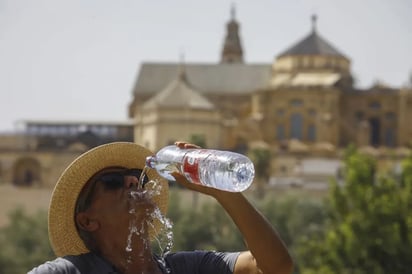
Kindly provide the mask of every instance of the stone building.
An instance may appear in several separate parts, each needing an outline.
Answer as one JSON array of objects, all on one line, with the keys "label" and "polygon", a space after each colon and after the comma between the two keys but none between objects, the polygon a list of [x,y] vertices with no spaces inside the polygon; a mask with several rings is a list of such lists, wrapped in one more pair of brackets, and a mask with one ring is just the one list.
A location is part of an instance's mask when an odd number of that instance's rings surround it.
[{"label": "stone building", "polygon": [[272,152],[271,170],[272,178],[293,178],[326,182],[330,176],[338,175],[342,150],[350,144],[357,145],[362,151],[379,157],[382,166],[392,168],[408,153],[412,138],[412,125],[407,122],[412,115],[412,90],[395,88],[378,83],[369,88],[360,89],[355,86],[351,70],[351,59],[320,35],[316,25],[316,16],[312,16],[312,27],[308,35],[278,55],[273,61],[266,64],[245,63],[240,36],[240,28],[232,9],[232,17],[227,24],[226,35],[221,52],[220,63],[157,63],[147,62],[142,64],[133,91],[134,98],[129,107],[130,118],[134,121],[135,141],[155,150],[176,140],[191,140],[195,136],[201,136],[207,147],[233,150],[243,152],[257,144],[263,145]]},{"label": "stone building", "polygon": [[[138,76],[133,90],[134,98],[129,107],[130,118],[134,118],[136,132],[145,132],[149,126],[156,127],[161,134],[146,136],[135,134],[135,141],[148,145],[152,149],[157,149],[174,139],[190,140],[192,136],[204,135],[205,142],[208,147],[223,148],[232,148],[236,146],[243,133],[240,124],[244,123],[249,117],[251,112],[251,97],[252,93],[262,87],[271,79],[271,64],[248,64],[243,62],[243,50],[239,33],[239,25],[235,19],[234,9],[232,11],[232,17],[227,26],[227,31],[221,55],[221,60],[220,64],[206,63],[143,63]],[[144,117],[144,108],[147,101],[161,93],[175,82],[182,78],[179,73],[184,70],[184,83],[192,88],[192,95],[197,94],[195,98],[191,95],[191,105],[187,102],[188,98],[179,95],[183,94],[182,90],[168,91],[173,100],[165,100],[157,110],[161,111],[173,105],[177,100],[184,106],[180,110],[176,109],[176,114],[180,120],[173,129],[163,120],[154,121]],[[196,122],[196,127],[187,126],[193,123],[200,105],[204,104],[207,99],[210,113],[205,116],[206,120]],[[254,136],[250,132],[244,138]],[[165,131],[171,137],[163,136]],[[192,119],[181,119],[181,117],[189,117]],[[163,138],[163,142],[159,142],[158,138]]]},{"label": "stone building", "polygon": [[85,151],[98,145],[114,141],[133,141],[133,130],[130,122],[106,122],[102,121],[98,122],[86,121],[25,121],[17,133],[0,135],[0,185],[4,183],[10,183],[16,186],[26,187],[47,188],[53,188],[58,178],[65,168],[78,156]]},{"label": "stone building", "polygon": [[[316,150],[342,148],[350,144],[367,147],[383,147],[392,148],[409,146],[412,138],[412,125],[408,124],[407,118],[412,116],[412,91],[408,89],[397,89],[378,83],[367,89],[355,88],[351,70],[351,60],[320,35],[316,27],[316,17],[312,17],[312,29],[308,35],[278,55],[272,63],[262,64],[250,64],[244,62],[238,23],[232,11],[232,17],[227,26],[227,32],[221,53],[221,63],[142,63],[133,92],[134,98],[129,108],[130,117],[134,119],[135,133],[135,141],[148,145],[153,151],[176,139],[189,140],[192,135],[203,135],[207,146],[228,149],[242,147],[256,141],[262,141],[273,147],[284,147],[294,140],[309,148]],[[168,108],[175,106],[175,112],[168,117],[160,117]],[[179,117],[173,127],[168,121],[174,116]],[[152,104],[157,101],[157,111],[153,107],[147,112],[148,104]],[[199,115],[199,108],[203,109],[204,119],[196,119]],[[184,77],[181,76],[179,71],[184,71]],[[189,95],[187,86],[192,90]],[[167,93],[168,97],[162,95]]]}]

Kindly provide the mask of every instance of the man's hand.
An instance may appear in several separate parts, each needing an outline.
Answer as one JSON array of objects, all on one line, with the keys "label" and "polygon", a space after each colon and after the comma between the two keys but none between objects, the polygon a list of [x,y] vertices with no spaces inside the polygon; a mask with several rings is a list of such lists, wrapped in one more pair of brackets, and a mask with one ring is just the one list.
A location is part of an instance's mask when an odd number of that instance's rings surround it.
[{"label": "man's hand", "polygon": [[[188,189],[202,193],[208,195],[214,196],[220,192],[222,192],[222,191],[209,187],[194,183],[189,182],[184,175],[179,173],[180,172],[173,172],[171,175],[175,178],[176,182]],[[175,145],[182,149],[186,149],[201,148],[200,146],[182,141],[178,141],[174,143],[176,144]]]},{"label": "man's hand", "polygon": [[178,147],[182,149],[188,149],[197,148],[201,148],[201,147],[194,144],[189,143],[182,141],[176,141],[174,144]]}]

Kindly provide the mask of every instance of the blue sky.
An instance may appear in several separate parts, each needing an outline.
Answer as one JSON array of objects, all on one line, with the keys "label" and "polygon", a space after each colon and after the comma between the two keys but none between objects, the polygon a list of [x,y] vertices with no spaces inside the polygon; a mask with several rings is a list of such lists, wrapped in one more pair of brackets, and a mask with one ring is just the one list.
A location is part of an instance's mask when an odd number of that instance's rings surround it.
[{"label": "blue sky", "polygon": [[317,28],[319,33],[352,60],[352,71],[361,87],[368,87],[377,79],[397,88],[405,85],[412,71],[412,0],[287,0],[240,0],[236,1],[216,0],[201,1],[185,0],[65,0],[0,0],[0,132],[12,131],[19,120],[98,120],[119,121],[127,118],[127,107],[132,98],[132,88],[142,62],[149,61],[178,62],[180,53],[184,53],[186,62],[218,62],[225,33],[225,25],[230,17],[230,6],[235,3],[237,20],[241,24],[240,33],[247,63],[271,63],[278,54],[308,34],[311,28],[310,16],[315,13],[318,17]]}]

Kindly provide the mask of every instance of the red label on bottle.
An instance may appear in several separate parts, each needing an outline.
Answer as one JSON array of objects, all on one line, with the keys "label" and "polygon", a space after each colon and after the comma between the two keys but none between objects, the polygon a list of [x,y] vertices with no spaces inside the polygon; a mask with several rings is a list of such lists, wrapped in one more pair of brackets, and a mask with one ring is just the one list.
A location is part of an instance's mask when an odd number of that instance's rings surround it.
[{"label": "red label on bottle", "polygon": [[184,158],[183,163],[183,171],[187,179],[194,183],[199,184],[201,184],[200,179],[200,175],[199,164],[202,159],[209,154],[206,150],[202,151],[199,151],[196,156],[197,157],[192,157],[189,152]]}]

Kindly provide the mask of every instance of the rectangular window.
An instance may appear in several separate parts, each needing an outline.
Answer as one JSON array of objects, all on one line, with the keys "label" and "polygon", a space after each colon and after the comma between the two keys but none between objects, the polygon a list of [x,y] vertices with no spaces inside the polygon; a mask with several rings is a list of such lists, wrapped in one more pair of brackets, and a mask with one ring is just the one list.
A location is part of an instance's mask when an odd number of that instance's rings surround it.
[{"label": "rectangular window", "polygon": [[302,140],[303,122],[303,118],[302,114],[298,113],[293,113],[290,118],[291,137],[293,139]]},{"label": "rectangular window", "polygon": [[282,125],[277,125],[276,128],[276,139],[280,141],[285,139],[285,127]]},{"label": "rectangular window", "polygon": [[394,129],[390,128],[387,128],[385,132],[385,145],[388,147],[395,147],[396,143],[395,133]]},{"label": "rectangular window", "polygon": [[312,141],[312,142],[316,141],[316,126],[312,124],[310,126],[309,124],[307,135],[308,141]]},{"label": "rectangular window", "polygon": [[374,101],[369,103],[369,108],[374,109],[372,110],[377,110],[381,109],[381,103],[377,101]]},{"label": "rectangular window", "polygon": [[285,110],[283,109],[277,109],[276,114],[277,117],[283,117],[285,113]]},{"label": "rectangular window", "polygon": [[356,111],[355,113],[355,117],[357,121],[362,121],[360,120],[364,119],[364,113],[361,111]]},{"label": "rectangular window", "polygon": [[314,117],[316,116],[316,110],[314,109],[309,109],[308,112],[309,116]]},{"label": "rectangular window", "polygon": [[293,107],[299,107],[303,106],[303,100],[299,99],[294,99],[290,101],[290,105]]},{"label": "rectangular window", "polygon": [[393,112],[387,112],[386,114],[385,112],[385,117],[387,121],[392,122],[396,121],[396,114]]}]

